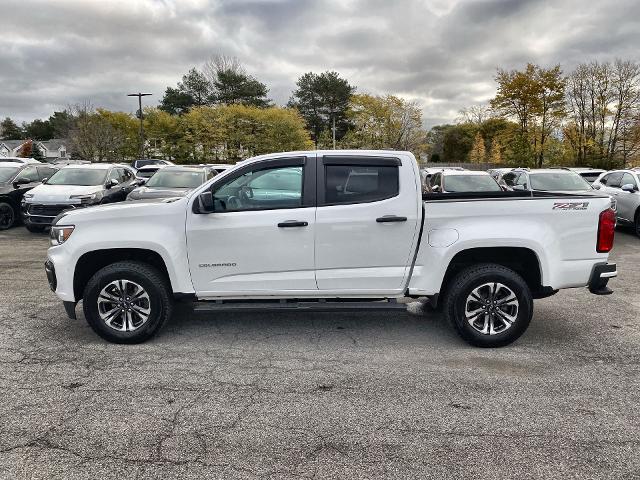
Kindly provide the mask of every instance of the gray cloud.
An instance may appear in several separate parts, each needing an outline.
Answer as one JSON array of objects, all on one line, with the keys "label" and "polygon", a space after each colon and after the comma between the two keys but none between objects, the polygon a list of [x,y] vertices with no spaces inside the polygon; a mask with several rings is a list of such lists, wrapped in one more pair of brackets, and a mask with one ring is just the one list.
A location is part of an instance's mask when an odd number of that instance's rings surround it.
[{"label": "gray cloud", "polygon": [[637,46],[640,42],[640,4],[635,0],[609,0],[590,5],[580,0],[553,2],[545,0],[302,0],[113,0],[106,2],[97,0],[17,1],[3,1],[3,31],[0,40],[0,116],[11,116],[21,121],[46,116],[75,102],[90,100],[95,105],[132,112],[136,107],[126,93],[141,90],[152,92],[157,103],[167,85],[174,85],[191,66],[201,66],[215,52],[238,56],[250,72],[269,85],[271,97],[279,104],[285,104],[298,77],[305,72],[336,69],[362,92],[398,94],[423,106],[425,125],[454,120],[460,107],[490,99],[495,90],[493,79],[496,67],[517,68],[530,61],[545,65],[562,64],[566,72],[582,61],[620,57],[638,60]]}]

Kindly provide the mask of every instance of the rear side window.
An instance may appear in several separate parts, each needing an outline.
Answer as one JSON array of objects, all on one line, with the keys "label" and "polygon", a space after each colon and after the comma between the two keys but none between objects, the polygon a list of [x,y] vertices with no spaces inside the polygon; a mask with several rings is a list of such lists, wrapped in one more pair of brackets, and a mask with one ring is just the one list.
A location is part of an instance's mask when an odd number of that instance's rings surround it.
[{"label": "rear side window", "polygon": [[606,185],[610,187],[618,187],[618,188],[622,185],[620,184],[622,177],[622,172],[615,172],[610,174],[603,178],[603,183]]},{"label": "rear side window", "polygon": [[629,184],[633,185],[634,187],[636,186],[636,182],[633,176],[629,173],[624,173],[621,180],[620,185],[623,186]]},{"label": "rear side window", "polygon": [[511,173],[506,173],[502,178],[504,182],[507,186],[511,186],[511,187],[515,185],[515,181],[518,173],[514,173],[510,172]]},{"label": "rear side window", "polygon": [[330,204],[349,204],[379,201],[397,196],[399,192],[399,171],[397,166],[369,166],[347,165],[325,165],[325,203]]},{"label": "rear side window", "polygon": [[40,179],[43,180],[51,177],[57,170],[53,168],[49,167],[37,167],[40,175]]}]

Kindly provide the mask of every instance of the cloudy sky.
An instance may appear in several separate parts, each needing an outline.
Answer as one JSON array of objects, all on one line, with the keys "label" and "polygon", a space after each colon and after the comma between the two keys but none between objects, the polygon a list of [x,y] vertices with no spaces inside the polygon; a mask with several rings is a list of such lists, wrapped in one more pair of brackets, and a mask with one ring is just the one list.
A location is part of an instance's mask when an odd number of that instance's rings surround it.
[{"label": "cloudy sky", "polygon": [[309,71],[336,70],[358,88],[359,93],[392,93],[421,103],[426,126],[454,120],[460,108],[489,99],[495,91],[493,76],[497,67],[518,68],[531,61],[544,65],[561,63],[566,72],[581,61],[640,57],[640,0],[604,0],[596,2],[581,0],[161,0],[0,0],[3,21],[0,39],[0,116],[25,121],[46,116],[71,104],[89,100],[95,106],[134,112],[134,100],[124,95],[134,91],[152,92],[151,102],[158,103],[167,85],[174,85],[189,68],[202,65],[212,54],[220,53],[239,57],[249,72],[269,86],[270,96],[279,104],[285,104],[299,75]]}]

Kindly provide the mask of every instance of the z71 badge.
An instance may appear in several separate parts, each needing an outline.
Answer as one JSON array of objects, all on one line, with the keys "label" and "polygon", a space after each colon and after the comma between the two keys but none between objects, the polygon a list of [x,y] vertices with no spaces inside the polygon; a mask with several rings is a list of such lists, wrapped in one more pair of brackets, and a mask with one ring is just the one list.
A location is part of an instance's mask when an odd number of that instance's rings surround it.
[{"label": "z71 badge", "polygon": [[587,210],[588,208],[589,202],[559,202],[553,204],[553,210]]}]

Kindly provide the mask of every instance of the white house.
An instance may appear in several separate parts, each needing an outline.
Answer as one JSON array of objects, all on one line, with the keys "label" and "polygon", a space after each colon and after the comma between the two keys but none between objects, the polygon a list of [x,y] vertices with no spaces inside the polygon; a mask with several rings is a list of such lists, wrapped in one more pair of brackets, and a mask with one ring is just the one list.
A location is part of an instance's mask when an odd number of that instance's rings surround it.
[{"label": "white house", "polygon": [[[46,162],[52,162],[60,159],[64,159],[68,158],[67,147],[67,141],[64,139],[50,139],[52,140],[40,141],[33,141],[33,146],[39,149]],[[24,144],[28,142],[28,140],[0,140],[0,159],[3,157],[13,157],[18,156]]]}]

